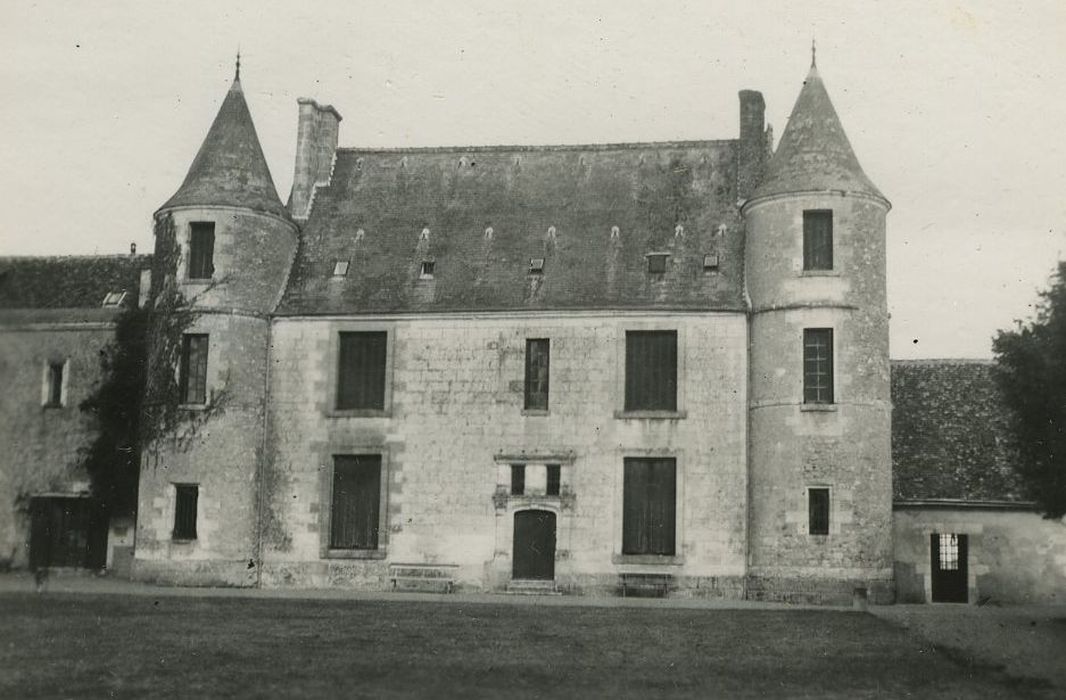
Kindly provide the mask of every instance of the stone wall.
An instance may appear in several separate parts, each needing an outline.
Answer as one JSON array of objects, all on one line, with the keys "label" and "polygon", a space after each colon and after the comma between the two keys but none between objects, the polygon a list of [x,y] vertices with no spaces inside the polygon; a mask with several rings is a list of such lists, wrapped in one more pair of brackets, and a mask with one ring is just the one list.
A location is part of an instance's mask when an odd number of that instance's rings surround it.
[{"label": "stone wall", "polygon": [[970,603],[1063,603],[1066,599],[1066,521],[1044,519],[1037,513],[1021,509],[994,508],[909,506],[897,506],[894,516],[897,603],[922,603],[931,601],[931,568],[930,535],[934,533],[968,534],[968,583]]},{"label": "stone wall", "polygon": [[[742,314],[530,314],[470,316],[400,317],[362,320],[282,319],[274,320],[269,453],[273,460],[266,476],[264,585],[384,587],[388,563],[456,564],[459,586],[471,589],[498,589],[509,582],[514,511],[535,506],[558,514],[556,578],[561,587],[576,591],[613,588],[621,571],[669,572],[691,589],[714,595],[740,595],[745,566],[746,488],[746,321]],[[650,563],[620,555],[623,457],[651,454],[675,456],[678,470],[677,555]],[[332,455],[365,452],[383,454],[387,523],[378,552],[363,553],[364,559],[332,559],[327,544]],[[679,340],[679,415],[669,419],[616,417],[623,407],[625,330],[677,329]],[[338,415],[331,407],[338,330],[376,330],[389,332],[390,390],[384,417]],[[547,415],[522,411],[525,338],[551,338],[551,385]],[[507,496],[510,462],[537,464],[562,463],[562,495]]]},{"label": "stone wall", "polygon": [[[52,313],[50,323],[12,322],[0,318],[0,374],[4,387],[0,397],[0,513],[0,559],[11,558],[15,566],[24,566],[28,560],[29,540],[29,496],[41,494],[68,494],[85,493],[90,489],[87,475],[79,467],[79,451],[89,445],[92,437],[90,417],[78,407],[91,394],[101,377],[100,354],[113,337],[112,312],[100,310],[80,311],[71,314],[76,320],[65,322]],[[64,385],[62,406],[44,406],[47,365],[52,362],[64,362]]]}]

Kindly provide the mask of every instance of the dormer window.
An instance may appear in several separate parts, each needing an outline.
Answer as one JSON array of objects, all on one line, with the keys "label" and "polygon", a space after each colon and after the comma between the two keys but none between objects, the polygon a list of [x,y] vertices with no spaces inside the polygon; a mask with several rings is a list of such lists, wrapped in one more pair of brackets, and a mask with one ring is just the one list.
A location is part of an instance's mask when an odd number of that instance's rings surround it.
[{"label": "dormer window", "polygon": [[529,262],[529,274],[536,275],[543,274],[545,263],[545,258],[531,258]]},{"label": "dormer window", "polygon": [[102,303],[103,308],[111,308],[120,306],[124,300],[126,293],[125,291],[113,291],[107,293]]},{"label": "dormer window", "polygon": [[664,274],[666,270],[668,254],[664,253],[651,253],[646,256],[647,260],[647,272],[653,274]]},{"label": "dormer window", "polygon": [[714,272],[718,271],[720,262],[718,254],[705,254],[703,262],[703,268],[705,272]]},{"label": "dormer window", "polygon": [[349,260],[338,260],[334,262],[333,275],[335,277],[343,277],[347,275],[349,267]]},{"label": "dormer window", "polygon": [[190,228],[188,274],[190,280],[211,279],[214,273],[213,256],[215,233],[215,226],[213,222],[191,222]]},{"label": "dormer window", "polygon": [[420,268],[419,279],[426,280],[433,279],[434,277],[435,262],[431,260],[425,260],[421,262]]}]

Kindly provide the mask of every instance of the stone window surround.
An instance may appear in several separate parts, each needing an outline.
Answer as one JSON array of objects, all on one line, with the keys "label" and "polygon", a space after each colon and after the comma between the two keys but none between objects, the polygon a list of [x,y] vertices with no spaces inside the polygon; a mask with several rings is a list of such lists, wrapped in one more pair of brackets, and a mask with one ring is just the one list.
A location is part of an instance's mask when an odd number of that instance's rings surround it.
[{"label": "stone window surround", "polygon": [[[386,444],[360,443],[332,443],[323,456],[329,462],[320,469],[320,504],[319,513],[320,559],[386,559],[388,549],[389,487],[391,476],[391,456],[390,449]],[[335,456],[380,455],[381,461],[381,471],[379,501],[378,546],[375,550],[348,549],[332,549],[330,545]]]},{"label": "stone window surround", "polygon": [[[834,493],[834,487],[830,484],[826,482],[811,482],[804,487],[804,502],[808,510],[808,519],[803,528],[803,534],[810,538],[821,538],[816,541],[823,541],[832,536],[840,534],[840,518],[837,517],[837,500]],[[828,491],[828,532],[824,534],[815,534],[810,532],[809,523],[810,493],[812,489],[824,489]]]},{"label": "stone window surround", "polygon": [[[176,273],[176,278],[183,287],[199,289],[205,289],[225,275],[224,262],[220,265],[219,251],[223,237],[227,235],[224,216],[198,216],[187,220],[175,226],[175,243],[180,251]],[[192,278],[188,276],[191,257],[191,249],[192,227],[194,223],[214,223],[213,273],[211,278]]]},{"label": "stone window surround", "polygon": [[[42,370],[42,383],[41,406],[45,409],[54,409],[63,408],[68,405],[68,392],[70,369],[70,358],[58,356],[50,356],[44,360]],[[56,403],[51,403],[51,368],[53,364],[62,366],[62,373],[60,385],[60,402]]]},{"label": "stone window surround", "polygon": [[[512,452],[498,452],[493,458],[496,469],[496,483],[493,498],[496,512],[534,509],[541,508],[558,512],[561,507],[568,507],[574,498],[571,488],[575,456],[573,452],[552,452],[540,453]],[[531,493],[529,473],[527,468],[524,494],[517,495],[511,494],[511,469],[512,465],[533,466],[541,466],[545,468],[545,487],[546,485],[546,467],[550,464],[560,465],[560,494],[550,496],[546,493]]]},{"label": "stone window surround", "polygon": [[[818,325],[804,325],[800,330],[798,345],[800,349],[799,358],[800,369],[799,374],[800,385],[799,390],[800,403],[799,408],[801,412],[836,412],[841,401],[839,377],[840,355],[839,349],[840,343],[840,334],[836,323]],[[833,403],[805,403],[805,379],[806,375],[805,358],[805,331],[809,329],[830,329],[832,340],[831,353],[832,365],[832,383]]]},{"label": "stone window surround", "polygon": [[[613,456],[616,463],[613,496],[613,549],[611,555],[611,563],[617,565],[620,572],[652,572],[665,566],[682,566],[685,562],[684,550],[685,534],[684,528],[685,514],[685,450],[680,448],[631,448],[616,450]],[[624,459],[645,457],[670,458],[675,459],[675,555],[665,555],[623,554],[624,466]]]},{"label": "stone window surround", "polygon": [[[387,418],[392,416],[393,379],[396,327],[396,322],[368,321],[330,321],[329,326],[330,341],[327,362],[327,394],[324,412],[326,416],[335,418],[352,417],[374,417]],[[339,373],[340,337],[341,332],[386,332],[386,353],[384,375],[385,383],[383,409],[336,409]]]},{"label": "stone window surround", "polygon": [[205,543],[203,530],[204,486],[203,482],[194,482],[187,480],[180,481],[168,481],[167,486],[167,496],[163,521],[172,527],[175,521],[177,502],[177,487],[183,485],[196,484],[198,490],[196,519],[197,529],[197,539],[173,539],[172,529],[165,538],[171,552],[180,556],[195,556],[195,551],[208,548]]},{"label": "stone window surround", "polygon": [[[687,418],[686,399],[686,362],[687,334],[685,325],[665,320],[635,321],[621,321],[616,324],[615,353],[615,375],[612,402],[615,407],[614,415],[615,419],[646,419],[673,420]],[[673,331],[677,333],[676,400],[676,410],[641,410],[629,411],[625,410],[626,331]]]}]

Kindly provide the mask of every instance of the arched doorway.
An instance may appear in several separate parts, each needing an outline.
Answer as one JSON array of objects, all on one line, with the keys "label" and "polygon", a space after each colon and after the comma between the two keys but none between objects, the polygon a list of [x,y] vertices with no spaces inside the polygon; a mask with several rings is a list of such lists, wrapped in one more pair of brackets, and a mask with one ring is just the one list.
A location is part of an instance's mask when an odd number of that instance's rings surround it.
[{"label": "arched doorway", "polygon": [[516,580],[553,580],[556,545],[556,516],[553,512],[541,510],[524,510],[514,513],[513,568],[512,577]]}]

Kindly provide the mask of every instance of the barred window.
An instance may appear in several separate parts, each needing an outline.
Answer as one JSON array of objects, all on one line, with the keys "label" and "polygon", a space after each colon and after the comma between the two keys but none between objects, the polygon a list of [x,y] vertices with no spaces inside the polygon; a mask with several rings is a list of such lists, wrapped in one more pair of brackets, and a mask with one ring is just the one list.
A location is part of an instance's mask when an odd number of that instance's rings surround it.
[{"label": "barred window", "polygon": [[939,568],[942,570],[958,570],[959,566],[959,542],[958,535],[954,533],[941,533],[939,536]]},{"label": "barred window", "polygon": [[546,339],[526,339],[525,392],[524,409],[548,410],[550,350],[550,341]]},{"label": "barred window", "polygon": [[215,224],[211,222],[192,222],[190,226],[189,258],[188,275],[189,279],[210,279],[214,273],[213,254],[215,234]]},{"label": "barred window", "polygon": [[341,332],[339,340],[338,379],[336,402],[336,408],[340,410],[373,409],[383,410],[385,405],[385,381],[387,334],[384,330],[373,332]]},{"label": "barred window", "polygon": [[804,329],[803,344],[803,361],[804,403],[813,404],[830,404],[834,403],[833,380],[833,330],[829,328]]},{"label": "barred window", "polygon": [[380,521],[381,495],[381,455],[338,455],[334,457],[331,512],[330,549],[342,549],[374,550],[378,548]]},{"label": "barred window", "polygon": [[175,484],[175,511],[174,524],[172,536],[176,540],[193,540],[197,538],[198,484]]},{"label": "barred window", "polygon": [[207,367],[209,340],[208,334],[184,334],[183,339],[181,361],[179,373],[179,388],[182,401],[187,404],[206,404]]},{"label": "barred window", "polygon": [[625,411],[654,410],[675,411],[677,406],[677,331],[626,331],[625,395]]},{"label": "barred window", "polygon": [[803,212],[803,244],[804,270],[833,270],[833,212],[829,210],[809,210]]}]

